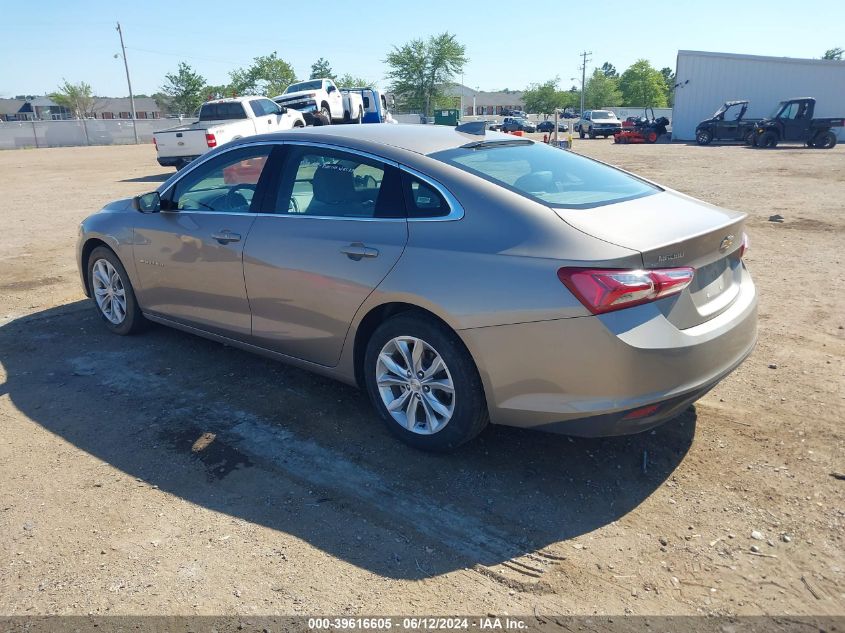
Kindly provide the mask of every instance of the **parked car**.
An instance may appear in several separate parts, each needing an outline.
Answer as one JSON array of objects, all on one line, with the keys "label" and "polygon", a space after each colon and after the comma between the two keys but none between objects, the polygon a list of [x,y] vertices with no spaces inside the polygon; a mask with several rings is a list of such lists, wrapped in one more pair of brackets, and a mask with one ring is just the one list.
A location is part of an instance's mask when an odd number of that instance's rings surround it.
[{"label": "parked car", "polygon": [[576,125],[576,129],[582,139],[588,136],[593,139],[599,136],[606,138],[620,131],[622,127],[621,123],[613,112],[608,110],[587,110],[583,115]]},{"label": "parked car", "polygon": [[536,126],[527,119],[520,117],[504,117],[500,126],[499,127],[500,130],[505,132],[522,131],[531,133],[536,132]]},{"label": "parked car", "polygon": [[711,117],[700,122],[696,128],[696,142],[700,145],[709,145],[713,140],[722,141],[740,141],[750,144],[759,119],[752,119],[744,118],[750,102],[746,100],[735,100],[725,102]]},{"label": "parked car", "polygon": [[751,352],[756,340],[756,292],[744,263],[746,214],[718,208],[579,155],[467,123],[463,126],[324,126],[237,140],[207,154],[147,194],[114,202],[81,222],[77,252],[83,287],[108,330],[123,335],[140,332],[150,320],[272,357],[364,388],[389,429],[411,445],[426,449],[449,450],[473,438],[488,422],[578,435],[599,436],[645,431],[677,415],[726,376]]},{"label": "parked car", "polygon": [[288,86],[283,94],[273,98],[275,102],[282,106],[294,109],[302,113],[308,123],[312,123],[316,114],[321,114],[323,122],[334,123],[362,123],[364,112],[362,96],[354,91],[343,93],[338,89],[333,80],[326,78],[321,78],[295,83]]},{"label": "parked car", "polygon": [[198,122],[154,132],[153,137],[159,165],[180,169],[208,151],[229,141],[264,133],[304,126],[305,122],[300,113],[279,106],[271,100],[264,97],[241,97],[214,100],[203,103],[198,112]]},{"label": "parked car", "polygon": [[[536,129],[537,132],[545,132],[543,133],[553,132],[555,127],[553,120],[545,120],[537,124]],[[561,132],[568,131],[568,124],[558,121],[558,131]]]},{"label": "parked car", "polygon": [[816,100],[812,98],[798,98],[782,101],[777,105],[770,116],[759,121],[756,126],[752,138],[752,145],[763,148],[772,148],[782,142],[797,142],[812,148],[827,149],[833,148],[837,143],[837,138],[832,128],[845,126],[845,117],[821,118],[813,118]]},{"label": "parked car", "polygon": [[527,119],[528,115],[525,111],[505,108],[501,112],[501,116],[509,116],[523,118]]}]

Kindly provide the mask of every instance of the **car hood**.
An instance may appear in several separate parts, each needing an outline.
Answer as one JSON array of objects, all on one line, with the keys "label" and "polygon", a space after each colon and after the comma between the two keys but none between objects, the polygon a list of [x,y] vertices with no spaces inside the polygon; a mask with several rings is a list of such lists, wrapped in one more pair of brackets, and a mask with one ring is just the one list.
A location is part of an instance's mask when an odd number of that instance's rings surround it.
[{"label": "car hood", "polygon": [[274,98],[275,101],[286,100],[284,101],[300,98],[311,98],[315,96],[315,90],[307,90],[305,91],[296,91],[298,92],[285,93]]}]

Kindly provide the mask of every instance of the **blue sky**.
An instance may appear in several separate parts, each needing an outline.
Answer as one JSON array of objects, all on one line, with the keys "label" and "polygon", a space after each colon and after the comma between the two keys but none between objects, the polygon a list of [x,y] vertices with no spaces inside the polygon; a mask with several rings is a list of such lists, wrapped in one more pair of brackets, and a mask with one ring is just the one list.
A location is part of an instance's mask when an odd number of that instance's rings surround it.
[{"label": "blue sky", "polygon": [[[835,6],[831,0],[804,0],[797,11],[779,0],[758,3],[747,1],[684,2],[592,0],[577,2],[500,2],[473,0],[458,2],[386,2],[381,0],[228,2],[209,0],[204,2],[148,0],[142,3],[41,0],[37,2],[5,2],[0,17],[0,96],[49,93],[65,78],[72,82],[87,81],[100,96],[125,96],[127,92],[122,60],[113,56],[120,50],[114,22],[121,21],[135,93],[155,93],[181,60],[188,62],[212,84],[227,82],[229,71],[275,50],[301,76],[307,76],[311,63],[321,56],[328,59],[337,73],[350,73],[385,85],[383,59],[393,45],[448,30],[466,45],[470,61],[464,73],[464,84],[484,89],[519,88],[557,76],[565,88],[573,83],[570,78],[579,76],[580,51],[593,51],[587,70],[608,60],[621,70],[640,57],[648,58],[656,68],[675,65],[677,49],[703,50],[794,57],[820,57],[826,49],[845,45],[842,29],[820,27],[818,17],[830,12]],[[606,19],[609,24],[591,26],[592,18]],[[794,19],[790,16],[815,16],[811,19]]]}]

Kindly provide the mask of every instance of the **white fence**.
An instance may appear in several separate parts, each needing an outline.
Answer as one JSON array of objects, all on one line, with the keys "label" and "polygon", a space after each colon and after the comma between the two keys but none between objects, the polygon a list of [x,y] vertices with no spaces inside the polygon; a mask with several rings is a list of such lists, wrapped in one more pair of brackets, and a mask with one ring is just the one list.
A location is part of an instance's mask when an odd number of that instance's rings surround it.
[{"label": "white fence", "polygon": [[137,126],[139,143],[151,143],[153,132],[195,121],[195,119],[139,119],[135,120],[121,119],[92,119],[88,120],[34,121],[0,121],[0,149],[56,147],[99,145],[133,144],[135,140],[134,130]]}]

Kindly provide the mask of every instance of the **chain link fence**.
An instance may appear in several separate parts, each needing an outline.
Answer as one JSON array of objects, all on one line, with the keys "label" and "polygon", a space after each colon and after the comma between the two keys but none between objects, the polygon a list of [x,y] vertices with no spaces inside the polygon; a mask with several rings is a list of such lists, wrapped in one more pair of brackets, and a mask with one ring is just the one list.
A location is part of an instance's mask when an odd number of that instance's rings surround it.
[{"label": "chain link fence", "polygon": [[135,143],[135,128],[137,128],[139,143],[151,143],[154,132],[196,121],[193,117],[185,119],[106,119],[69,120],[49,121],[0,121],[0,149],[8,149],[130,144]]}]

